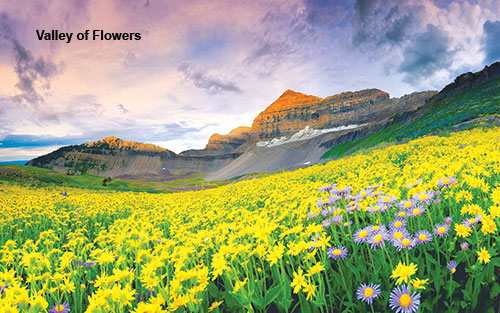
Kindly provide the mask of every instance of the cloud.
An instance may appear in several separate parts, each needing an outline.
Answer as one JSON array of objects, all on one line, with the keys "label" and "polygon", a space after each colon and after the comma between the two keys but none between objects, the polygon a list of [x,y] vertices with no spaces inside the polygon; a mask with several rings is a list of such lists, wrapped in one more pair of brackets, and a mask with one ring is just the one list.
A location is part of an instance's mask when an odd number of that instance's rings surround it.
[{"label": "cloud", "polygon": [[240,93],[242,90],[237,86],[235,82],[230,81],[224,78],[220,78],[210,75],[195,65],[191,63],[182,63],[177,70],[183,73],[185,77],[185,79],[193,83],[197,88],[205,89],[207,93],[211,95],[218,94],[224,92],[229,92]]},{"label": "cloud", "polygon": [[129,113],[129,110],[126,109],[123,104],[118,104],[117,106],[118,108],[121,112],[127,114],[125,113]]},{"label": "cloud", "polygon": [[484,34],[483,49],[484,47],[485,57],[484,62],[488,64],[492,63],[496,61],[500,61],[500,21],[486,21],[483,26]]},{"label": "cloud", "polygon": [[43,97],[39,91],[39,85],[47,91],[50,87],[50,79],[64,70],[64,63],[56,64],[50,60],[43,57],[35,57],[30,50],[26,49],[19,41],[13,29],[16,24],[16,22],[10,18],[8,14],[4,12],[0,16],[0,30],[1,34],[0,39],[5,42],[1,44],[10,46],[11,50],[14,55],[15,62],[14,69],[18,79],[16,86],[21,93],[14,96],[13,100],[18,103],[36,106],[43,101]]},{"label": "cloud", "polygon": [[450,51],[448,47],[449,43],[449,37],[447,33],[431,24],[427,24],[427,30],[416,37],[412,44],[406,47],[403,53],[404,60],[400,65],[398,69],[399,72],[405,73],[405,79],[410,83],[417,83],[420,79],[432,76],[437,71],[441,69],[445,69],[450,66],[452,51]]}]

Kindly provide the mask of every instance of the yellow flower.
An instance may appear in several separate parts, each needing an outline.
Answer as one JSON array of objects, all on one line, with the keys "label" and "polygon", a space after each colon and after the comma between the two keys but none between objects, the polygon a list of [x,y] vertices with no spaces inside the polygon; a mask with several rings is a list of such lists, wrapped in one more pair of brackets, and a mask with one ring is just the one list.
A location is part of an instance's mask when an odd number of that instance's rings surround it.
[{"label": "yellow flower", "polygon": [[319,262],[314,265],[314,266],[310,268],[308,273],[307,276],[311,276],[320,272],[324,270],[325,269],[323,265]]},{"label": "yellow flower", "polygon": [[213,302],[209,308],[208,307],[209,312],[213,311],[214,310],[220,306],[223,302],[224,301],[217,301]]},{"label": "yellow flower", "polygon": [[484,247],[479,251],[477,251],[478,256],[478,260],[483,263],[486,264],[490,262],[491,255],[489,254],[488,249],[487,251]]},{"label": "yellow flower", "polygon": [[497,232],[497,228],[496,224],[490,217],[486,216],[484,216],[481,221],[482,225],[481,230],[484,234],[488,234]]},{"label": "yellow flower", "polygon": [[284,251],[284,247],[280,242],[278,245],[269,250],[269,252],[267,256],[266,255],[266,260],[269,261],[270,265],[271,266],[277,263],[277,261],[281,259],[283,255]]},{"label": "yellow flower", "polygon": [[422,280],[418,278],[414,279],[409,282],[412,284],[413,288],[418,290],[419,289],[425,290],[425,285],[427,284],[428,280],[429,279]]},{"label": "yellow flower", "polygon": [[471,229],[469,226],[462,224],[460,224],[456,223],[454,227],[455,230],[458,236],[465,238],[469,237],[471,233]]},{"label": "yellow flower", "polygon": [[311,284],[306,284],[303,288],[303,292],[307,294],[306,299],[307,300],[312,299],[310,298],[315,297],[316,286]]},{"label": "yellow flower", "polygon": [[402,283],[404,281],[406,284],[411,276],[416,273],[417,269],[416,265],[412,263],[408,266],[400,261],[396,268],[392,272],[391,278],[395,279],[397,278],[396,284],[398,285]]},{"label": "yellow flower", "polygon": [[248,279],[247,277],[244,281],[237,281],[234,286],[233,291],[234,294],[238,292],[246,283],[247,283]]},{"label": "yellow flower", "polygon": [[294,288],[293,292],[296,294],[300,291],[301,288],[307,286],[305,276],[303,275],[303,271],[300,267],[298,270],[298,271],[293,273],[294,278],[291,284],[291,287],[295,287]]}]

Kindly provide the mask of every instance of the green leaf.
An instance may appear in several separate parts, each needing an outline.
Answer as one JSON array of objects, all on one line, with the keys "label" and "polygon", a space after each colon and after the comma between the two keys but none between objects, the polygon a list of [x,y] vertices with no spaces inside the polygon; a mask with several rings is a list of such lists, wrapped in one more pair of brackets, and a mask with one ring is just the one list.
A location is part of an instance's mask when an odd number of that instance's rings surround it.
[{"label": "green leaf", "polygon": [[493,299],[497,297],[500,293],[500,287],[499,283],[495,283],[491,289],[490,292],[490,298]]},{"label": "green leaf", "polygon": [[264,300],[264,306],[266,307],[272,303],[282,292],[282,285],[278,285],[276,286],[271,288],[266,292]]}]

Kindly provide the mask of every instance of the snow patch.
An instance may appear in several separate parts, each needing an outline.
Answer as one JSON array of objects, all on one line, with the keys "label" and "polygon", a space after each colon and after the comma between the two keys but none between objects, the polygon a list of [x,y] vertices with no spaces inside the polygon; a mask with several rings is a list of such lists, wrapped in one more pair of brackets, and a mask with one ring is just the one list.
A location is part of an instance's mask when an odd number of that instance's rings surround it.
[{"label": "snow patch", "polygon": [[305,140],[327,133],[353,129],[363,126],[368,124],[364,124],[358,125],[352,124],[350,125],[342,126],[333,128],[325,129],[313,129],[308,126],[289,137],[283,136],[280,138],[274,138],[268,141],[260,141],[256,143],[257,147],[271,147],[293,142]]}]

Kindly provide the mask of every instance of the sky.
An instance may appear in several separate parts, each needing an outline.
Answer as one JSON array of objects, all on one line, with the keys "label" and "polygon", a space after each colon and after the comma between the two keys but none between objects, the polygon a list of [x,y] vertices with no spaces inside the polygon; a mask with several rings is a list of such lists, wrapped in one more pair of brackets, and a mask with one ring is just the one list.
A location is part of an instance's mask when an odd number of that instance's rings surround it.
[{"label": "sky", "polygon": [[[461,73],[478,70],[500,59],[500,0],[362,0],[350,1],[304,0],[300,1],[276,0],[139,0],[135,1],[63,0],[39,1],[17,0],[0,0],[0,161],[27,160],[66,145],[98,140],[108,136],[156,144],[176,152],[192,148],[203,148],[212,133],[224,134],[239,126],[250,126],[254,118],[287,89],[324,97],[345,91],[378,88],[396,97],[416,91],[441,89]],[[36,29],[76,33],[96,29],[108,32],[140,32],[141,40],[125,41],[77,40],[73,38],[71,42],[38,40]]]}]

